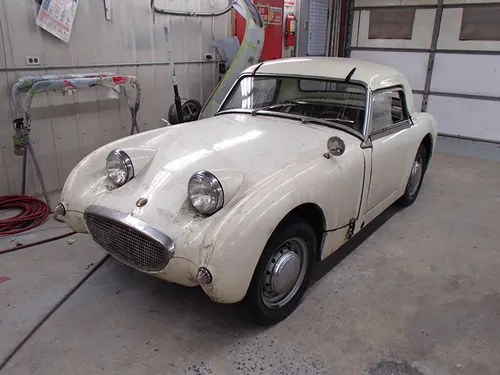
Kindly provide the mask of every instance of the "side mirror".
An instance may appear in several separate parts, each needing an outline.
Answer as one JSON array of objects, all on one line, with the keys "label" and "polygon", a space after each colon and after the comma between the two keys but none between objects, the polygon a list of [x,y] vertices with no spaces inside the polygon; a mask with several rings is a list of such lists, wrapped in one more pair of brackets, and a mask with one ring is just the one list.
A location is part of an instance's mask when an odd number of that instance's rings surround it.
[{"label": "side mirror", "polygon": [[337,137],[332,137],[328,139],[327,145],[328,153],[324,155],[326,158],[330,158],[330,155],[335,156],[341,156],[345,151],[346,147],[344,142],[341,138]]}]

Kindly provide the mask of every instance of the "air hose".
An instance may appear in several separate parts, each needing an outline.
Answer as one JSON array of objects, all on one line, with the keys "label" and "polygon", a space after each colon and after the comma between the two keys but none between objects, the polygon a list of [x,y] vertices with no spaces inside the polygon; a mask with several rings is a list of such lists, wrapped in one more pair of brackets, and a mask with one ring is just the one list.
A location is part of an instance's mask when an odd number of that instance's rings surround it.
[{"label": "air hose", "polygon": [[16,216],[4,220],[0,220],[0,236],[16,234],[29,230],[43,223],[47,218],[50,212],[49,206],[43,201],[34,197],[19,195],[11,195],[9,196],[0,197],[0,210],[11,209],[18,209],[22,211]]},{"label": "air hose", "polygon": [[[43,201],[34,197],[19,195],[12,195],[8,196],[0,197],[0,210],[5,210],[16,209],[21,211],[18,215],[4,220],[0,220],[0,236],[13,235],[24,232],[36,227],[44,222],[47,218],[50,212],[49,206]],[[75,230],[68,233],[39,241],[22,245],[7,249],[0,250],[0,255],[35,246],[60,239],[76,234]],[[55,220],[62,221],[55,216]]]},{"label": "air hose", "polygon": [[207,17],[211,17],[220,16],[225,14],[232,10],[232,1],[230,0],[228,2],[228,6],[223,10],[211,13],[205,12],[183,11],[175,11],[159,8],[155,6],[155,0],[151,0],[150,5],[154,12],[160,14],[178,16],[186,16]]}]

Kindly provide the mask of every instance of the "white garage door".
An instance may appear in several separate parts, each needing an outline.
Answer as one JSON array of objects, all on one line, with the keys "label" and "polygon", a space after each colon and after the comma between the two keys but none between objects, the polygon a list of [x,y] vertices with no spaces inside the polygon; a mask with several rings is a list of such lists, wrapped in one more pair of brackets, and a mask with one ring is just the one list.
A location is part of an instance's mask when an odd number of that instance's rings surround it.
[{"label": "white garage door", "polygon": [[309,7],[309,21],[308,30],[307,53],[308,56],[326,56],[327,39],[328,19],[329,0],[310,0]]},{"label": "white garage door", "polygon": [[407,76],[413,88],[416,108],[426,110],[438,118],[439,134],[500,143],[500,123],[498,116],[500,109],[500,1],[465,2],[461,0],[404,0],[404,6],[395,6],[392,0],[353,0],[354,4],[350,17],[349,50],[350,56],[394,66]]}]

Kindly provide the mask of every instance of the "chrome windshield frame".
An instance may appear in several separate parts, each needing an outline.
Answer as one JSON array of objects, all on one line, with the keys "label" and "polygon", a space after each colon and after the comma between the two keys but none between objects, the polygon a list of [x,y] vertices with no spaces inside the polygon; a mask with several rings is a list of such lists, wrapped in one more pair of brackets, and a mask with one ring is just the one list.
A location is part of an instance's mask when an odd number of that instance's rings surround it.
[{"label": "chrome windshield frame", "polygon": [[[353,129],[334,122],[329,122],[333,128],[344,131],[362,140],[361,147],[371,147],[371,143],[368,136],[368,128],[371,110],[371,105],[372,91],[368,85],[363,81],[353,80],[346,82],[339,79],[333,79],[322,76],[287,74],[279,74],[259,73],[254,71],[241,74],[221,102],[214,116],[216,116],[231,113],[239,113],[250,114],[256,109],[236,109],[238,108],[222,110],[222,108],[234,90],[239,84],[242,79],[249,77],[289,78],[301,79],[320,80],[331,82],[357,85],[362,86],[365,90],[365,112],[363,128],[363,132],[359,132]],[[270,116],[287,118],[291,119],[300,120],[300,116],[290,115],[281,112],[267,111],[260,112],[261,113]],[[321,119],[316,120],[321,121]]]}]

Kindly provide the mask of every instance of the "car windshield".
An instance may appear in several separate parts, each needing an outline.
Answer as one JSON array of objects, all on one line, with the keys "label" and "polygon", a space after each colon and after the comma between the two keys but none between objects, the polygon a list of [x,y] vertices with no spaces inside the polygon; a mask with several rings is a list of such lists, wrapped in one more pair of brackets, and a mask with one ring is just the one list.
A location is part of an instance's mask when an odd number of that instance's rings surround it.
[{"label": "car windshield", "polygon": [[302,122],[315,122],[325,125],[338,126],[362,133],[364,125],[366,102],[366,88],[359,84],[342,81],[307,79],[296,77],[256,76],[248,76],[241,79],[228,96],[219,112],[230,111],[240,111],[249,112],[255,115],[267,115],[280,116],[302,120]]}]

